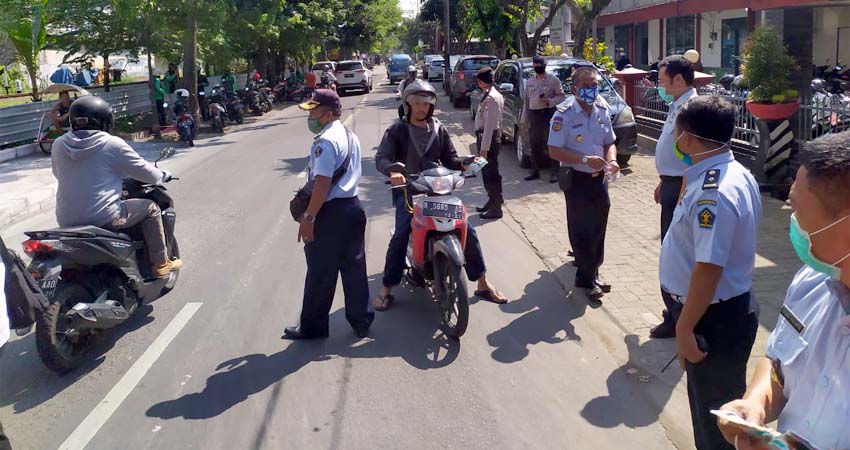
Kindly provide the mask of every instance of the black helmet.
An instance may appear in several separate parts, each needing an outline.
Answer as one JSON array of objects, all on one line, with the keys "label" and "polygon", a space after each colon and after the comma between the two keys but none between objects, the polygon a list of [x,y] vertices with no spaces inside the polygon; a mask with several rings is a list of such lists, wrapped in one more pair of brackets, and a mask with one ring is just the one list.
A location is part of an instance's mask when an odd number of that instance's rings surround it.
[{"label": "black helmet", "polygon": [[719,79],[719,83],[723,86],[723,88],[727,90],[731,90],[733,81],[734,81],[735,77],[735,75],[731,74],[725,74]]},{"label": "black helmet", "polygon": [[85,96],[76,100],[71,104],[69,112],[71,126],[74,131],[83,130],[96,130],[108,132],[112,128],[113,122],[113,113],[109,104],[100,97],[90,96]]},{"label": "black helmet", "polygon": [[823,79],[818,78],[814,78],[810,83],[810,87],[813,92],[819,93],[823,93],[826,91],[825,88],[825,84]]},{"label": "black helmet", "polygon": [[416,79],[406,86],[403,92],[403,106],[405,114],[409,119],[410,113],[410,105],[408,101],[408,97],[415,95],[419,96],[424,95],[431,98],[431,107],[428,116],[429,118],[433,113],[435,103],[436,105],[437,94],[435,89],[429,82],[420,79]]}]

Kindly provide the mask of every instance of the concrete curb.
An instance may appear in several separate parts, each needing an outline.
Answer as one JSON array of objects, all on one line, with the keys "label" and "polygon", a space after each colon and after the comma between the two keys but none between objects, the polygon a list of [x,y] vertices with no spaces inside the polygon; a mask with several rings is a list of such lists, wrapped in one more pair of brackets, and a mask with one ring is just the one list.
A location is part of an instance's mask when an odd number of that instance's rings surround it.
[{"label": "concrete curb", "polygon": [[36,144],[30,143],[19,146],[0,150],[0,163],[1,163],[33,154],[36,150]]},{"label": "concrete curb", "polygon": [[52,211],[55,205],[55,188],[50,187],[51,195],[39,201],[33,201],[27,198],[21,199],[24,203],[24,207],[16,211],[10,211],[4,210],[0,211],[0,231],[16,223],[33,216],[45,212]]}]

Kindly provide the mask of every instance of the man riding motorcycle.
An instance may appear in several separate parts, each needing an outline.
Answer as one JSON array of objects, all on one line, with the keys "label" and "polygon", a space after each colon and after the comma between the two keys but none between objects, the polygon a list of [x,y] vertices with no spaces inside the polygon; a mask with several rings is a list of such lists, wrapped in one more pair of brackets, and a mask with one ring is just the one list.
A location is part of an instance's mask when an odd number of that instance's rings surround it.
[{"label": "man riding motorcycle", "polygon": [[140,224],[153,266],[153,274],[160,279],[183,266],[180,259],[171,260],[167,257],[165,236],[160,209],[153,201],[145,199],[134,199],[122,200],[123,178],[132,178],[150,184],[158,184],[169,180],[171,175],[146,161],[123,140],[108,133],[113,123],[113,113],[109,105],[99,97],[88,96],[77,99],[70,107],[70,119],[72,130],[55,140],[52,155],[52,170],[58,181],[56,203],[56,217],[60,228],[93,225],[113,231],[126,229]]},{"label": "man riding motorcycle", "polygon": [[322,69],[321,80],[321,84],[320,88],[330,89],[336,92],[337,79],[331,70],[330,65],[325,64]]},{"label": "man riding motorcycle", "polygon": [[[406,185],[405,175],[400,173],[390,173],[387,167],[396,162],[404,163],[408,174],[415,174],[427,169],[442,166],[452,170],[464,170],[463,158],[459,157],[452,143],[448,132],[433,115],[437,94],[432,85],[425,80],[412,80],[403,91],[403,106],[405,110],[405,120],[397,122],[386,131],[378,150],[376,158],[377,170],[390,177],[392,186]],[[393,189],[393,202],[396,209],[395,231],[390,241],[385,264],[382,289],[373,304],[376,310],[383,311],[389,308],[394,300],[392,290],[402,279],[413,214],[407,207],[412,201],[409,194],[399,189]],[[504,303],[508,300],[488,282],[485,275],[486,269],[478,237],[474,229],[468,225],[467,242],[464,252],[466,273],[469,279],[478,283],[475,295],[496,303]]]},{"label": "man riding motorcycle", "polygon": [[[415,66],[411,65],[408,68],[408,78],[404,79],[399,84],[396,96],[396,100],[401,100],[403,94],[406,87],[416,80],[417,70]],[[398,115],[400,120],[404,120],[405,108],[403,103],[398,109]]]}]

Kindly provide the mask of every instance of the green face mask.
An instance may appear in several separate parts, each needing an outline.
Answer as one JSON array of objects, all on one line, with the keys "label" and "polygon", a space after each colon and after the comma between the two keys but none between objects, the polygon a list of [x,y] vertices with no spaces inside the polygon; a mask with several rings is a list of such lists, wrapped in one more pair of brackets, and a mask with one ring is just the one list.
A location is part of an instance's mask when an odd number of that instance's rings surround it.
[{"label": "green face mask", "polygon": [[322,124],[319,119],[315,119],[311,118],[308,117],[308,127],[309,129],[312,133],[317,134],[321,133],[324,128]]},{"label": "green face mask", "polygon": [[850,216],[846,216],[821,229],[811,233],[807,232],[800,227],[795,214],[792,214],[790,224],[790,240],[795,251],[802,262],[818,272],[826,274],[833,279],[840,279],[841,270],[837,265],[850,257],[849,253],[832,264],[827,263],[817,258],[812,252],[812,244],[811,237],[834,226],[844,220],[850,218]]}]

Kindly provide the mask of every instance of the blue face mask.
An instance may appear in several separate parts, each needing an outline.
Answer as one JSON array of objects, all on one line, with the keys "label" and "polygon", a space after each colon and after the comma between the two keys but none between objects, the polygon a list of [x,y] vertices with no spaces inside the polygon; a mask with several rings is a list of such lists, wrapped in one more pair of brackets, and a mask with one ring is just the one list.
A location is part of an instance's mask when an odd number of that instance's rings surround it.
[{"label": "blue face mask", "polygon": [[674,96],[668,93],[667,92],[665,88],[661,86],[658,86],[657,89],[658,96],[666,103],[668,104],[672,104],[675,100]]},{"label": "blue face mask", "polygon": [[578,89],[578,97],[583,103],[588,104],[593,104],[598,96],[598,87],[584,87]]},{"label": "blue face mask", "polygon": [[850,253],[831,264],[825,262],[817,258],[812,252],[812,244],[811,237],[834,226],[846,219],[850,218],[850,214],[814,232],[809,233],[802,229],[797,221],[796,214],[792,214],[791,218],[789,238],[795,251],[802,262],[818,272],[826,274],[833,279],[839,279],[841,274],[841,270],[838,265],[850,257]]},{"label": "blue face mask", "polygon": [[[695,165],[692,156],[697,156],[706,154],[714,152],[727,146],[727,144],[723,143],[719,146],[713,149],[691,155],[692,154],[687,154],[681,151],[678,145],[678,143],[681,138],[687,132],[682,132],[676,139],[673,149],[676,156],[684,163],[689,166]],[[712,140],[703,138],[691,133],[687,133],[700,139],[707,140],[713,142],[717,142]]]}]

